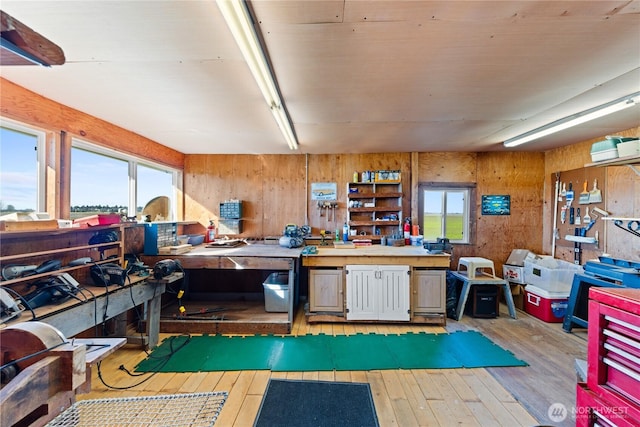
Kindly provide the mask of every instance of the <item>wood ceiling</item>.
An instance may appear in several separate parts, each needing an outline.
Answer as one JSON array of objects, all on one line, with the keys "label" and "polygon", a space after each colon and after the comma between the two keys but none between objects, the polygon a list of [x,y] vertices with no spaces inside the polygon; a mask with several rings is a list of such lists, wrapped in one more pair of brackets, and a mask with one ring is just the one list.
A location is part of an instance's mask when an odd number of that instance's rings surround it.
[{"label": "wood ceiling", "polygon": [[[573,1],[364,1],[261,0],[250,3],[300,144],[300,150],[290,152],[218,8],[215,1],[32,1],[2,0],[1,9],[61,47],[67,60],[64,65],[49,67],[0,65],[0,76],[51,99],[117,125],[185,153],[295,154],[505,150],[503,140],[544,124],[640,90],[640,0]],[[640,106],[513,149],[541,151],[640,126]]]}]

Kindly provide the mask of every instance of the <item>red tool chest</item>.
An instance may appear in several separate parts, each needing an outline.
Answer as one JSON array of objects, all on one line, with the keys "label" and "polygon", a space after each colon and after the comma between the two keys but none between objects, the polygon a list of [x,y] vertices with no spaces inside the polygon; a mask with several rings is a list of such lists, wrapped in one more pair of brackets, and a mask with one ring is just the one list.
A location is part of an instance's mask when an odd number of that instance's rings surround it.
[{"label": "red tool chest", "polygon": [[588,368],[586,384],[577,384],[577,402],[576,425],[580,426],[601,425],[625,425],[640,426],[640,289],[622,288],[605,288],[593,287],[589,289],[588,338],[587,360]]}]

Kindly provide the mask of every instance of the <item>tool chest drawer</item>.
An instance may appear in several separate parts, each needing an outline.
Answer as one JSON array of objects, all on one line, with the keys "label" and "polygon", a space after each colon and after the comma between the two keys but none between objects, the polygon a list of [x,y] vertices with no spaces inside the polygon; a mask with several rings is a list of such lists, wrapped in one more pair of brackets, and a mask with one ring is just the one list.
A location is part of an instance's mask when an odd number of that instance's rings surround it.
[{"label": "tool chest drawer", "polygon": [[590,288],[588,335],[588,366],[587,385],[590,390],[614,404],[625,408],[636,420],[640,420],[640,290],[627,289],[623,290],[604,288]]},{"label": "tool chest drawer", "polygon": [[588,388],[585,383],[578,383],[576,389],[576,398],[575,423],[576,427],[590,427],[594,426],[611,427],[632,427],[640,425],[637,418],[633,418],[628,412],[625,407],[619,406],[608,402]]}]

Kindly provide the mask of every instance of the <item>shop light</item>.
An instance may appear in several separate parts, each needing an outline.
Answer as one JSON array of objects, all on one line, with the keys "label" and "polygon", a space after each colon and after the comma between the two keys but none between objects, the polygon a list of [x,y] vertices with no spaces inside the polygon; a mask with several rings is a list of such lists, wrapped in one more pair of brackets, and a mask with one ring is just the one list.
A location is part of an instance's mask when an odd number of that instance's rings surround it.
[{"label": "shop light", "polygon": [[515,137],[507,140],[503,143],[505,147],[514,147],[578,125],[613,113],[636,105],[640,100],[640,92],[636,92],[632,94],[622,97],[610,102],[569,116],[532,130]]},{"label": "shop light", "polygon": [[275,78],[267,61],[266,57],[254,28],[252,20],[244,0],[217,0],[217,4],[239,47],[278,125],[288,144],[290,149],[294,150],[299,147],[284,104],[281,99],[278,91]]}]

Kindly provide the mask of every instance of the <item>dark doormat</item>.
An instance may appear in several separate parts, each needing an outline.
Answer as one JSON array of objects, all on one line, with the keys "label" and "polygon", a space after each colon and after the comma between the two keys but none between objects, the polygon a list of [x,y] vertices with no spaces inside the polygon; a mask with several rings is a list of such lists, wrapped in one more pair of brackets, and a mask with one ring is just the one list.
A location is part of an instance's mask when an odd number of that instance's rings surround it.
[{"label": "dark doormat", "polygon": [[255,422],[254,427],[363,427],[375,427],[379,426],[369,384],[361,383],[270,379]]},{"label": "dark doormat", "polygon": [[210,335],[194,336],[173,336],[167,339],[136,367],[137,372],[198,372],[247,370],[296,371],[349,371],[387,369],[433,369],[526,366],[525,363],[478,332],[469,331],[439,334],[413,333],[397,335],[376,334],[277,336],[272,335],[236,336]]}]

